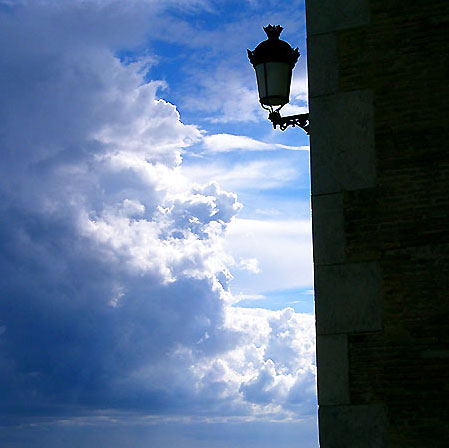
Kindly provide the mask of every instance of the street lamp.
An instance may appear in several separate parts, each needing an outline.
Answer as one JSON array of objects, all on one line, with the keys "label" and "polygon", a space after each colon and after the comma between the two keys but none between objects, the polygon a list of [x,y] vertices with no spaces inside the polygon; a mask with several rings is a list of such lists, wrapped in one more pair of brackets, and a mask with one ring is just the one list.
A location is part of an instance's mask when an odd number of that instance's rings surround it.
[{"label": "street lamp", "polygon": [[[278,39],[283,29],[280,25],[275,26],[269,25],[263,28],[267,35],[268,39],[260,43],[254,51],[247,50],[249,59],[255,69],[259,95],[259,100],[263,108],[270,111],[268,118],[272,123],[275,130],[278,124],[280,129],[284,130],[291,125],[292,127],[299,126],[308,134],[309,132],[309,114],[304,114],[282,117],[279,112],[282,107],[289,102],[290,87],[291,81],[292,71],[300,55],[298,48],[294,49],[286,42]],[[279,106],[276,110],[274,106]]]}]

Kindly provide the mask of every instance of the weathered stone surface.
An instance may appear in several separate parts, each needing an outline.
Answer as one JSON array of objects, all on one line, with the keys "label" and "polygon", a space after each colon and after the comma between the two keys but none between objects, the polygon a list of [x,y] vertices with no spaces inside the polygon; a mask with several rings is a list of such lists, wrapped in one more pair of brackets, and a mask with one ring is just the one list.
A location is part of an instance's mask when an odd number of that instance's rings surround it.
[{"label": "weathered stone surface", "polygon": [[373,117],[374,119],[372,91],[368,90],[342,93],[310,99],[311,147],[311,171],[312,195],[334,193],[346,190],[354,190],[364,188],[370,188],[376,185],[376,168]]},{"label": "weathered stone surface", "polygon": [[345,256],[345,240],[343,218],[343,198],[341,193],[326,195],[312,196],[313,224],[313,244],[314,262],[316,266],[327,264],[343,263]]},{"label": "weathered stone surface", "polygon": [[333,94],[338,92],[338,70],[337,47],[337,40],[335,32],[326,34],[314,35],[309,37],[307,42],[308,50],[307,54],[309,71],[308,75],[309,83],[309,97],[312,98],[319,96]]},{"label": "weathered stone surface", "polygon": [[370,4],[369,0],[307,0],[306,5],[307,23],[308,35],[319,34],[335,30],[366,25],[370,20]]},{"label": "weathered stone surface", "polygon": [[[309,52],[308,59],[311,91],[311,160],[314,225],[316,294],[318,339],[338,333],[348,341],[349,377],[349,406],[320,406],[321,448],[381,447],[390,448],[447,448],[449,437],[449,392],[447,375],[449,363],[449,153],[446,146],[449,139],[449,2],[445,0],[374,0],[348,3],[347,8],[338,1],[307,0]],[[330,403],[341,395],[343,381],[330,382],[327,359],[337,362],[328,349],[318,353],[318,376],[323,373],[319,395]],[[364,272],[356,283],[353,266],[370,265],[377,266],[373,275]],[[318,55],[334,55],[337,45],[337,75]],[[328,200],[332,193],[341,193],[341,213],[329,207]],[[329,228],[340,228],[341,215],[343,219],[343,236],[337,231],[333,240],[324,220],[337,220]]]},{"label": "weathered stone surface", "polygon": [[319,335],[317,338],[317,356],[322,360],[326,360],[319,364],[318,375],[318,399],[319,405],[340,405],[349,403],[348,349],[347,335],[339,334],[337,335]]},{"label": "weathered stone surface", "polygon": [[321,406],[319,410],[320,428],[320,448],[381,448],[385,447],[385,428],[387,420],[386,410],[384,405],[373,405],[345,406]]},{"label": "weathered stone surface", "polygon": [[327,334],[378,331],[382,329],[382,320],[380,304],[380,271],[378,262],[368,262],[364,263],[351,263],[336,265],[315,266],[315,302],[317,318],[317,334]]}]

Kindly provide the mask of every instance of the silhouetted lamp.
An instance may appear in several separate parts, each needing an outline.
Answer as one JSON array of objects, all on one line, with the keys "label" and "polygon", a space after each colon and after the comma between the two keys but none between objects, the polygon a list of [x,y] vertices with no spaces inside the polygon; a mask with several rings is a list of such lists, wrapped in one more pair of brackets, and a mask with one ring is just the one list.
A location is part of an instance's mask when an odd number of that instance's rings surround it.
[{"label": "silhouetted lamp", "polygon": [[281,117],[279,111],[289,100],[292,71],[300,55],[298,48],[294,49],[286,42],[278,39],[283,29],[280,25],[275,26],[269,25],[263,29],[266,32],[268,39],[260,43],[254,51],[247,50],[249,59],[255,69],[258,87],[259,97],[260,102],[263,108],[270,111],[269,118],[275,129],[278,124],[280,129],[284,130],[289,126],[300,126],[308,135],[309,129],[309,114],[303,114],[285,117]]}]

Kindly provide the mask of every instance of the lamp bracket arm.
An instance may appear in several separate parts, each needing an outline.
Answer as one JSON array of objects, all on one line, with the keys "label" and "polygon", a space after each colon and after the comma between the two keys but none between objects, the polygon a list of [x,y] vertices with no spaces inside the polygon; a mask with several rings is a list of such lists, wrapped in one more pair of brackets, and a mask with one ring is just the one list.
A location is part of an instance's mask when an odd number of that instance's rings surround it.
[{"label": "lamp bracket arm", "polygon": [[267,118],[272,122],[274,130],[278,125],[283,132],[289,126],[296,127],[296,126],[300,127],[309,135],[309,113],[303,114],[293,115],[291,116],[281,117],[279,111],[272,111]]}]

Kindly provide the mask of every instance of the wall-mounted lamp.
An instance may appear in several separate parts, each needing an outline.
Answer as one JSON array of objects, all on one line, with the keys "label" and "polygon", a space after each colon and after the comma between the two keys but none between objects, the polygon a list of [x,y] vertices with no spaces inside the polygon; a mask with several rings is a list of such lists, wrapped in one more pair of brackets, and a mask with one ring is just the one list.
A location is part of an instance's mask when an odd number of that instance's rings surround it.
[{"label": "wall-mounted lamp", "polygon": [[[286,42],[278,39],[283,29],[280,25],[275,26],[269,25],[263,29],[266,32],[268,39],[260,43],[254,51],[247,50],[249,59],[255,69],[258,87],[259,97],[260,102],[263,108],[270,111],[268,118],[272,122],[275,129],[278,124],[280,129],[284,130],[291,125],[292,127],[299,126],[309,135],[309,114],[304,114],[282,117],[279,112],[282,107],[289,102],[290,87],[292,74],[292,71],[300,55],[298,48],[294,49]],[[274,106],[279,106],[276,110]]]}]

